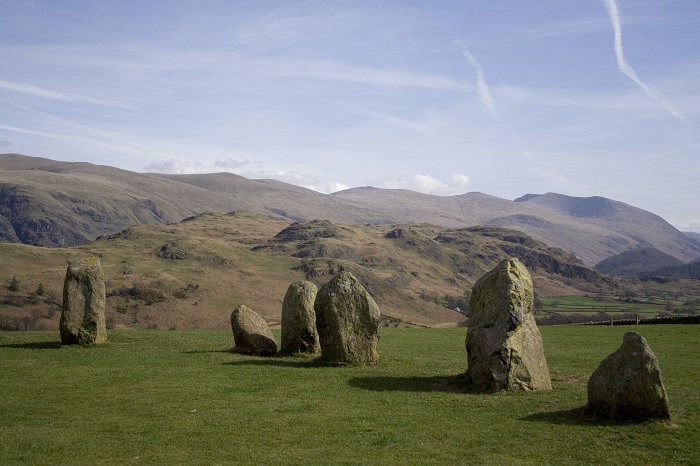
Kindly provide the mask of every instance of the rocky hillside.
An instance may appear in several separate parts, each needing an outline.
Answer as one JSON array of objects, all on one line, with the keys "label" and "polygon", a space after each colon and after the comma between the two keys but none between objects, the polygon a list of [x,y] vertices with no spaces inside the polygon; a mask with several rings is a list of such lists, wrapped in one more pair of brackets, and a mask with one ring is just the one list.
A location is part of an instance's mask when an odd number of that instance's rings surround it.
[{"label": "rocky hillside", "polygon": [[381,307],[385,325],[456,325],[466,317],[454,308],[467,312],[470,287],[478,278],[504,258],[517,256],[531,271],[538,296],[552,296],[615,291],[617,284],[611,279],[585,266],[571,254],[551,247],[518,231],[491,227],[447,229],[430,224],[362,225],[339,224],[324,220],[291,223],[272,219],[259,214],[237,212],[203,214],[175,224],[158,226],[138,225],[81,246],[53,249],[6,243],[0,244],[0,253],[5,266],[0,269],[0,282],[9,285],[0,292],[0,326],[17,321],[47,327],[57,326],[62,285],[67,259],[94,254],[100,256],[106,280],[108,321],[112,327],[186,328],[227,328],[230,312],[241,303],[261,313],[272,325],[280,322],[282,300],[289,284],[304,278],[322,284],[340,271],[350,270],[365,286]]},{"label": "rocky hillside", "polygon": [[84,163],[68,163],[14,154],[2,154],[0,158],[0,241],[21,243],[51,247],[84,244],[102,235],[116,232],[135,224],[168,224],[205,212],[242,210],[259,213],[281,221],[307,221],[319,218],[342,224],[370,224],[374,225],[428,223],[447,228],[482,226],[516,229],[547,244],[573,253],[588,266],[621,252],[642,247],[652,247],[686,262],[700,257],[700,245],[678,231],[658,216],[634,207],[604,198],[576,198],[557,194],[531,195],[512,201],[480,193],[443,197],[402,190],[358,188],[328,195],[272,180],[250,180],[233,174],[183,175],[143,174]]}]

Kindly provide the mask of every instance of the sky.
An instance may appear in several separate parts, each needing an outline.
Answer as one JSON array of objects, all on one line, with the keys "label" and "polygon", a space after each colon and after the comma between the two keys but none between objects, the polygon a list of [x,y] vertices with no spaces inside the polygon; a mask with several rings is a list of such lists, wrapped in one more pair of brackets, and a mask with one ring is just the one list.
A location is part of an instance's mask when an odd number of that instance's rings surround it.
[{"label": "sky", "polygon": [[453,195],[476,191],[512,200],[527,193],[555,192],[572,196],[603,196],[651,211],[684,231],[700,231],[700,2],[696,0],[532,0],[382,1],[94,0],[3,0],[0,22],[0,153],[16,153],[59,160],[89,162],[138,172],[185,173],[232,172],[252,179],[271,178],[327,193],[358,186],[408,189],[436,195]]}]

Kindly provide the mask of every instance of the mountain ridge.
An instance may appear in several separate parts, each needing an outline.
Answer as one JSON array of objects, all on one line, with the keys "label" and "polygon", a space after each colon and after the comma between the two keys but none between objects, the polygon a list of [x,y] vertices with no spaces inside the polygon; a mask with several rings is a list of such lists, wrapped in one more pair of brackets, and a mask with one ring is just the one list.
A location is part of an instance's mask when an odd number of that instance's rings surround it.
[{"label": "mountain ridge", "polygon": [[482,225],[519,230],[549,245],[573,253],[589,267],[610,256],[641,247],[653,247],[687,263],[700,257],[700,244],[677,230],[657,215],[620,202],[601,197],[581,198],[552,193],[524,196],[513,201],[478,192],[443,197],[404,190],[394,190],[370,187],[353,188],[331,194],[324,194],[275,180],[253,180],[230,173],[183,175],[132,172],[112,167],[80,162],[63,162],[17,154],[0,154],[0,241],[23,243],[49,247],[69,246],[86,243],[102,235],[115,233],[135,224],[169,224],[205,212],[226,212],[240,210],[259,213],[276,220],[293,221],[324,219],[343,224],[386,224],[429,223],[448,228],[461,228]]}]

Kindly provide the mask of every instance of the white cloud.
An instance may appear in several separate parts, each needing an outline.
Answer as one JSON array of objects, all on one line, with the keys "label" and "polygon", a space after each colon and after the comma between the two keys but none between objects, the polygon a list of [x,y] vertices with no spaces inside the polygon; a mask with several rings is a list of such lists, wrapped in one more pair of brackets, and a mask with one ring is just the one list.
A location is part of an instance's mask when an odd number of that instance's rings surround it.
[{"label": "white cloud", "polygon": [[668,222],[680,231],[684,231],[700,233],[700,219],[686,219],[684,220],[668,220]]},{"label": "white cloud", "polygon": [[264,164],[260,161],[256,160],[251,160],[247,158],[243,160],[229,158],[222,160],[216,160],[214,163],[214,168],[222,169],[225,171],[232,171],[236,172],[240,170],[245,167],[255,166],[260,170]]},{"label": "white cloud", "polygon": [[334,183],[330,183],[327,187],[327,191],[328,193],[332,193],[345,190],[350,189],[350,186],[340,182],[332,182]]},{"label": "white cloud", "polygon": [[388,189],[405,189],[419,192],[427,194],[442,195],[450,195],[463,194],[471,182],[467,175],[461,174],[453,173],[449,182],[443,182],[428,175],[423,175],[419,174],[407,179],[387,179],[382,182],[383,186]]},{"label": "white cloud", "polygon": [[147,165],[144,169],[148,172],[172,174],[186,174],[209,173],[214,171],[199,162],[186,160],[172,159]]}]

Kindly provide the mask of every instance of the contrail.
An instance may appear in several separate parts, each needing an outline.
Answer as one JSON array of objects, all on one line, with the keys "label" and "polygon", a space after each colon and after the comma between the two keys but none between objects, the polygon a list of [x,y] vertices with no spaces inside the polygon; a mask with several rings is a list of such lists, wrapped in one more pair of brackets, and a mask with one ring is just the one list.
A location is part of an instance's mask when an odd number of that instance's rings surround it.
[{"label": "contrail", "polygon": [[483,69],[472,53],[468,49],[459,39],[454,38],[455,43],[461,48],[463,56],[471,66],[475,69],[477,82],[477,89],[480,100],[492,118],[505,126],[509,130],[511,138],[522,156],[528,157],[532,157],[532,152],[524,147],[521,140],[500,114],[490,91]]},{"label": "contrail", "polygon": [[621,72],[627,76],[634,82],[650,97],[658,102],[676,118],[687,124],[686,118],[678,111],[674,108],[666,98],[653,88],[641,81],[634,70],[626,59],[624,55],[622,40],[622,35],[620,17],[616,0],[602,0],[609,15],[612,24],[614,35],[614,48],[618,67]]},{"label": "contrail", "polygon": [[168,157],[172,157],[172,154],[168,154],[161,151],[123,138],[115,134],[104,131],[78,123],[43,112],[27,107],[0,99],[0,102],[20,109],[26,111],[51,119],[97,134],[120,142],[129,145],[136,147],[149,152]]},{"label": "contrail", "polygon": [[459,45],[465,58],[475,69],[477,82],[477,90],[480,100],[487,110],[491,117],[498,121],[502,120],[501,116],[498,111],[485,78],[485,74],[482,68],[476,59],[462,42],[455,38],[455,42]]},{"label": "contrail", "polygon": [[439,171],[449,180],[450,176],[443,170],[430,158],[421,150],[414,144],[404,136],[401,137],[431,164]]}]

